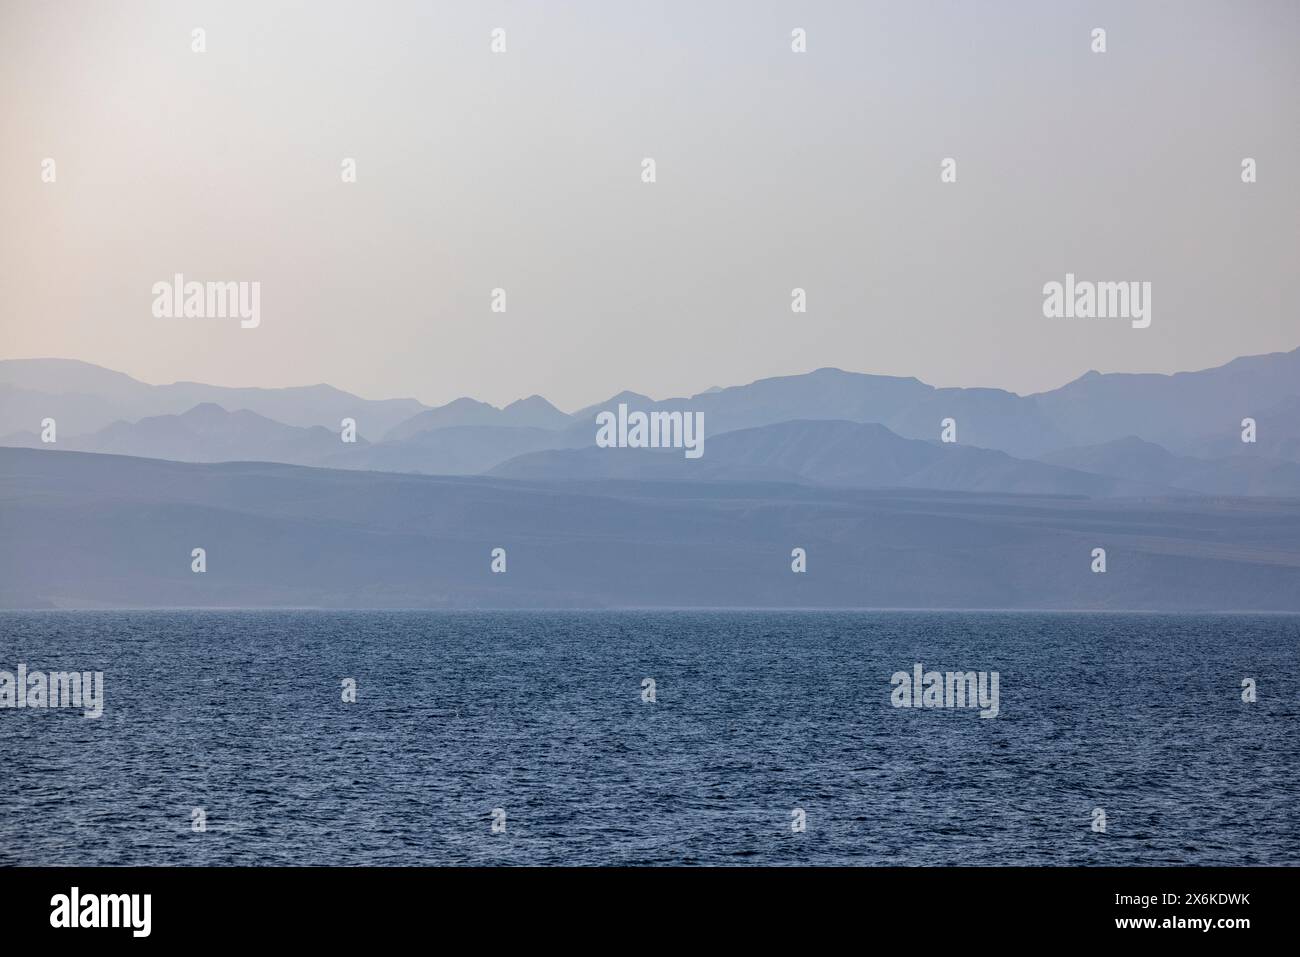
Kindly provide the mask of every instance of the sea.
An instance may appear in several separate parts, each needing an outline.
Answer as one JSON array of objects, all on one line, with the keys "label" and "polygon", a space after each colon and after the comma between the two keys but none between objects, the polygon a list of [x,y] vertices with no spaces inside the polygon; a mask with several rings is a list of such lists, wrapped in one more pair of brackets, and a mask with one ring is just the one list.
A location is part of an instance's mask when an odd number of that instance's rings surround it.
[{"label": "sea", "polygon": [[[524,612],[151,610],[0,612],[0,671],[13,676],[7,702],[0,673],[0,865],[1300,865],[1300,616],[1105,613],[662,611]],[[69,706],[16,708],[18,666],[29,673],[103,672],[102,715]],[[997,714],[954,696],[901,707],[898,675],[916,676],[920,672],[997,674]]]}]

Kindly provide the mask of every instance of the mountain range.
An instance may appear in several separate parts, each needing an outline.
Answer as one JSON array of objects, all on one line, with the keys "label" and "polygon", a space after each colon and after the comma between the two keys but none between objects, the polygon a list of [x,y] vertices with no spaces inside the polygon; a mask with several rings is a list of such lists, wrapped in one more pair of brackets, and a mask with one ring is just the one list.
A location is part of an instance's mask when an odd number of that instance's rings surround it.
[{"label": "mountain range", "polygon": [[[1026,396],[988,388],[937,388],[915,379],[854,373],[828,368],[659,401],[628,391],[568,415],[537,395],[500,408],[466,397],[432,409],[412,399],[367,400],[327,385],[273,389],[224,387],[185,382],[151,386],[118,372],[69,359],[0,360],[0,445],[129,455],[188,462],[261,461],[335,468],[568,482],[592,479],[631,481],[780,482],[820,486],[1121,497],[1176,494],[1266,496],[1300,496],[1300,354],[1299,350],[1239,358],[1217,368],[1169,375],[1090,372],[1056,390]],[[594,415],[621,403],[640,411],[690,411],[701,417],[707,438],[704,458],[686,461],[678,451],[596,448]],[[357,442],[340,442],[340,424],[347,417],[357,422]],[[57,443],[41,442],[42,420],[57,420]],[[940,422],[954,420],[957,442],[939,442]],[[1241,441],[1244,418],[1255,419],[1257,442]]]}]

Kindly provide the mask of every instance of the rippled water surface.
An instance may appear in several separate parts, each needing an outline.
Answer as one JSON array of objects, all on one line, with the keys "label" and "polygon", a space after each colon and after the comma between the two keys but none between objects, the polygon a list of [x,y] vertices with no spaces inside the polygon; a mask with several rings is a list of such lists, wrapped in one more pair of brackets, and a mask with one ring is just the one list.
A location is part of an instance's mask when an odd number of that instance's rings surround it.
[{"label": "rippled water surface", "polygon": [[[1300,617],[919,613],[498,613],[162,612],[0,613],[0,670],[103,670],[107,704],[99,721],[72,710],[0,710],[0,864],[728,864],[1298,864],[1300,854]],[[933,669],[998,671],[1000,712],[892,708],[890,676],[919,662]],[[341,701],[341,680],[356,678],[358,702]],[[1256,679],[1258,702],[1242,702],[1241,681]],[[190,829],[194,807],[206,808],[207,832]],[[506,810],[506,833],[491,833],[494,808]],[[1092,831],[1093,808],[1105,809],[1106,833]],[[807,812],[806,832],[790,829],[795,808]],[[656,702],[642,703],[646,677],[655,679]]]}]

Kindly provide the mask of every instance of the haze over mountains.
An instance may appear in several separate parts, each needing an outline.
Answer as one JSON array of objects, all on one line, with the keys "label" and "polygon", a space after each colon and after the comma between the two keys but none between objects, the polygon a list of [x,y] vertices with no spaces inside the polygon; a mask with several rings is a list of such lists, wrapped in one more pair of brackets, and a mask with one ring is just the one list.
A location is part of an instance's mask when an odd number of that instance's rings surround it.
[{"label": "haze over mountains", "polygon": [[[1104,497],[1161,494],[1300,496],[1300,350],[1236,359],[1221,367],[1172,375],[1088,374],[1051,392],[1022,396],[996,389],[935,388],[917,380],[823,369],[658,401],[628,391],[569,415],[535,395],[499,408],[466,397],[432,409],[412,399],[366,400],[326,385],[273,389],[229,388],[192,383],[151,386],[116,372],[73,360],[44,359],[0,361],[0,445],[40,448],[41,421],[57,420],[57,448],[198,462],[258,461],[371,470],[572,481],[600,477],[627,480],[766,481],[867,488],[894,487]],[[623,403],[639,411],[692,411],[703,417],[706,454],[695,462],[654,450],[596,449],[594,415]],[[958,427],[956,444],[938,443],[941,420],[952,418]],[[340,423],[354,418],[359,436],[355,445],[339,441]],[[1257,442],[1241,442],[1241,420],[1256,419]]]},{"label": "haze over mountains", "polygon": [[[0,362],[0,423],[9,430],[0,447],[0,607],[210,606],[441,607],[854,607],[1300,610],[1300,349],[1175,376],[1088,375],[1052,392],[1027,397],[991,389],[937,389],[918,381],[825,369],[659,401],[628,392],[569,415],[535,395],[501,409],[466,398],[432,409],[410,399],[368,401],[327,386],[287,389],[227,389],[190,383],[154,387],[87,364],[43,359]],[[687,459],[682,448],[597,448],[595,415],[621,403],[640,411],[688,411],[703,417],[704,455]],[[488,556],[498,546],[508,551],[509,573],[492,574]],[[791,549],[806,549],[808,572],[791,574]],[[958,442],[939,442],[940,421],[955,419]],[[340,441],[342,419],[356,419],[357,442]],[[190,571],[194,547],[207,550],[207,572]],[[1242,418],[1255,418],[1258,442],[1242,442]],[[57,442],[40,441],[45,418],[57,419]],[[1106,575],[1091,568],[1097,546],[1108,552]]]}]

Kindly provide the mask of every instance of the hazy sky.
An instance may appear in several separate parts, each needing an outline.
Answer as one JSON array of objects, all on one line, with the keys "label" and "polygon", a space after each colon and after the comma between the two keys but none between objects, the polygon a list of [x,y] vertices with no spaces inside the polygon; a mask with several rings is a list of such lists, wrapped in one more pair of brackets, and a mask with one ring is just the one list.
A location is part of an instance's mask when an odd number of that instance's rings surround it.
[{"label": "hazy sky", "polygon": [[[0,357],[56,356],[88,360],[155,383],[186,379],[229,385],[333,384],[369,397],[409,395],[433,404],[466,394],[499,404],[536,392],[570,410],[628,387],[661,398],[826,366],[1027,392],[1054,387],[1086,371],[1178,371],[1300,345],[1300,107],[1300,2],[1272,2],[664,2],[49,2],[0,0]],[[1151,281],[1152,325],[1043,318],[1043,284],[1070,271],[1085,279]],[[180,272],[190,279],[261,282],[261,325],[153,317],[151,285]],[[942,158],[957,159],[958,182],[939,183]],[[1258,183],[1241,183],[1241,158],[1258,160]],[[790,290],[807,289],[808,313],[791,313]],[[1092,27],[1107,29],[1107,53],[1090,52]],[[492,288],[507,289],[507,313],[489,311]],[[792,28],[807,29],[807,53],[790,52]],[[658,182],[641,183],[641,158],[656,159]],[[492,28],[506,29],[507,53],[490,52]],[[357,159],[357,183],[341,182],[342,158]],[[206,29],[206,53],[191,52],[192,28]],[[56,159],[57,182],[41,182],[43,158]]]}]

